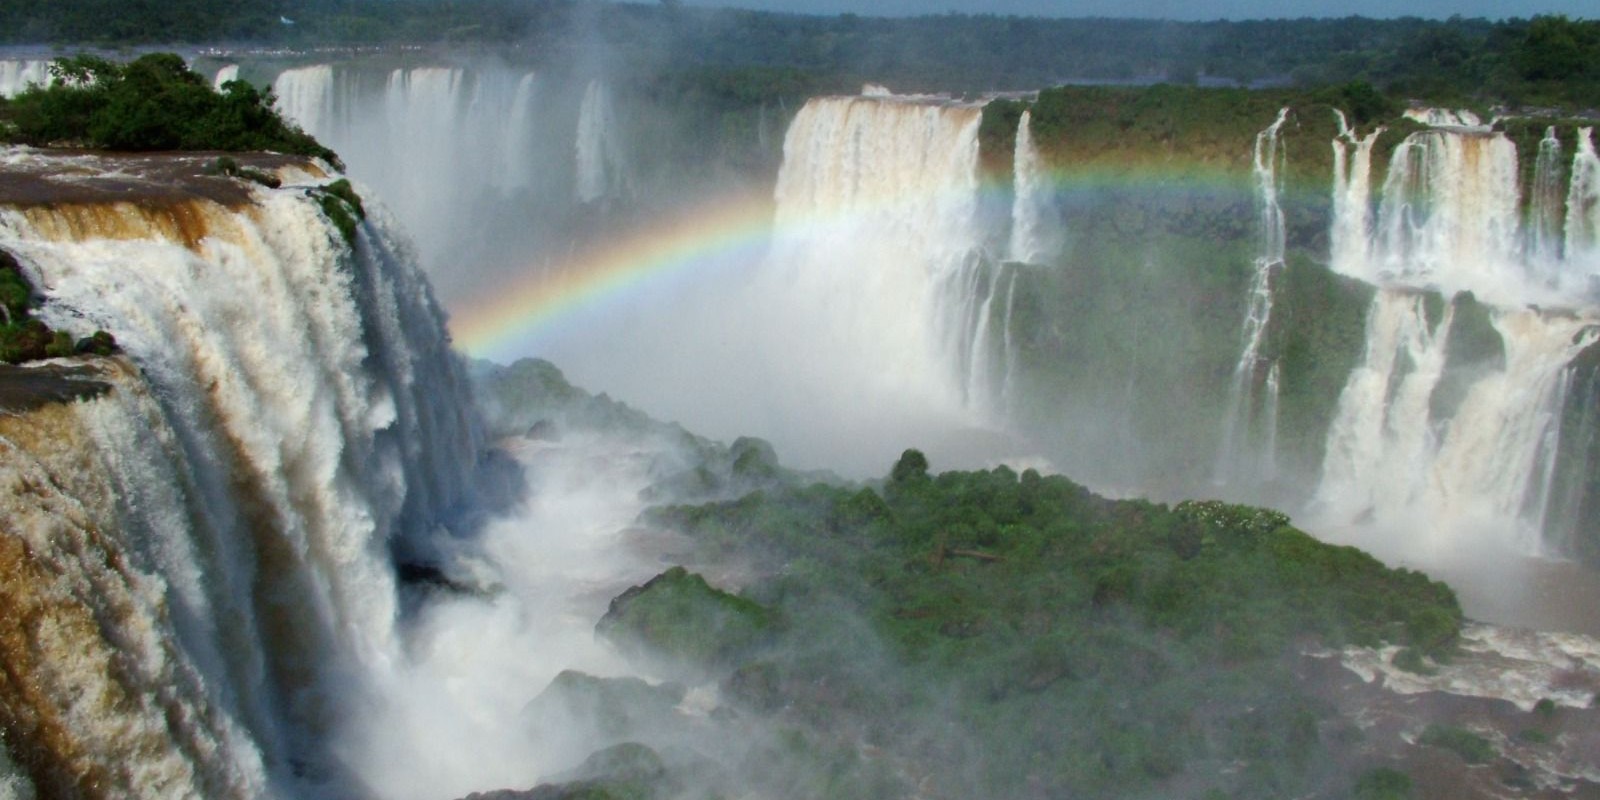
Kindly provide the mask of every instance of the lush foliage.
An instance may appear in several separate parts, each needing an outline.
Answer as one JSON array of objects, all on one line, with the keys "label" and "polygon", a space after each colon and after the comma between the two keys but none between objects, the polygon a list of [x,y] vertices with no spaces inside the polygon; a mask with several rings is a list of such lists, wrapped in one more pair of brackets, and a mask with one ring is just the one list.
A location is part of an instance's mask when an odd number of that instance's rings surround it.
[{"label": "lush foliage", "polygon": [[[1462,618],[1451,590],[1415,572],[1388,569],[1361,551],[1318,543],[1276,512],[1208,501],[1168,505],[1102,499],[1064,478],[1008,470],[932,475],[920,454],[910,450],[879,489],[781,485],[735,501],[658,510],[649,521],[689,532],[706,558],[750,564],[762,578],[744,591],[744,599],[781,618],[730,672],[723,689],[751,710],[800,718],[825,729],[858,731],[869,743],[931,765],[945,790],[965,796],[1155,796],[1162,787],[1217,788],[1234,796],[1287,796],[1338,773],[1322,753],[1326,710],[1295,688],[1287,662],[1308,645],[1404,643],[1438,656],[1450,651]],[[676,622],[694,628],[693,612]]]},{"label": "lush foliage", "polygon": [[0,132],[12,142],[35,145],[67,144],[120,151],[188,150],[271,151],[319,157],[341,167],[335,154],[286,122],[273,110],[271,92],[262,92],[241,81],[228,82],[218,93],[175,54],[149,54],[124,64],[89,55],[58,59],[52,67],[58,83],[46,88],[34,87],[0,107]]},{"label": "lush foliage", "polygon": [[572,0],[177,0],[156,4],[132,4],[105,0],[0,0],[0,41],[103,43],[252,40],[304,45],[333,42],[487,42],[519,47],[560,60],[596,43],[629,60],[653,67],[680,65],[791,68],[850,82],[875,80],[908,90],[1033,89],[1076,78],[1109,81],[1312,86],[1361,81],[1413,95],[1594,107],[1600,99],[1600,21],[1545,17],[1494,22],[1480,19],[1290,19],[1183,23],[1145,20],[1049,19],[950,14],[909,18],[866,17],[850,14],[826,17],[684,7],[680,4],[591,3]]}]

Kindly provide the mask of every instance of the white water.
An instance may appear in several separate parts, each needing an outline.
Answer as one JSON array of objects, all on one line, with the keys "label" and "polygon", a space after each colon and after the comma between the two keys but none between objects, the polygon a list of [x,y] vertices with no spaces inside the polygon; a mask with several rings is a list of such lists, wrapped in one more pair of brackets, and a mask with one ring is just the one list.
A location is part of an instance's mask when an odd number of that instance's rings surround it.
[{"label": "white water", "polygon": [[576,163],[576,199],[585,204],[603,203],[623,196],[627,190],[627,175],[620,146],[617,140],[618,130],[610,91],[604,83],[593,79],[586,88],[579,111],[575,149]]},{"label": "white water", "polygon": [[240,73],[240,67],[236,64],[230,64],[219,69],[213,79],[213,86],[220,91],[225,83],[239,79]]},{"label": "white water", "polygon": [[1218,484],[1241,483],[1255,485],[1275,478],[1277,413],[1277,361],[1265,358],[1261,352],[1272,321],[1274,277],[1284,269],[1286,239],[1284,215],[1279,201],[1285,155],[1280,145],[1279,134],[1288,117],[1289,108],[1282,108],[1273,124],[1258,134],[1253,147],[1252,175],[1256,193],[1257,227],[1260,245],[1256,256],[1242,334],[1241,356],[1235,365],[1214,478]]},{"label": "white water", "polygon": [[[1518,154],[1509,139],[1479,129],[1443,128],[1415,133],[1396,148],[1373,215],[1367,152],[1379,130],[1360,140],[1347,130],[1335,144],[1333,268],[1382,286],[1369,312],[1365,356],[1347,383],[1331,430],[1315,506],[1337,524],[1362,519],[1409,526],[1417,537],[1439,537],[1423,549],[1491,544],[1513,552],[1543,551],[1542,528],[1551,506],[1560,423],[1570,381],[1566,365],[1596,337],[1589,283],[1597,271],[1586,238],[1588,206],[1582,198],[1593,196],[1593,148],[1586,131],[1578,133],[1569,184],[1560,186],[1562,142],[1552,130],[1538,147],[1525,227],[1518,183]],[[1505,358],[1460,368],[1473,370],[1453,378],[1464,398],[1455,409],[1435,408],[1432,399],[1442,379],[1454,308],[1430,322],[1419,290],[1435,290],[1447,297],[1467,290],[1486,303]]]},{"label": "white water", "polygon": [[1579,130],[1577,149],[1573,161],[1567,201],[1564,248],[1565,256],[1575,272],[1588,276],[1600,275],[1600,157],[1596,154],[1592,128],[1585,127]]},{"label": "white water", "polygon": [[[0,210],[0,246],[15,254],[47,298],[40,316],[80,337],[99,327],[112,332],[137,370],[104,399],[72,406],[60,429],[89,441],[10,442],[28,455],[5,459],[8,470],[42,472],[61,495],[44,499],[37,529],[63,579],[93,587],[72,593],[88,614],[120,620],[99,635],[63,637],[59,663],[80,671],[40,697],[40,707],[67,706],[82,763],[111,774],[105,785],[122,796],[298,797],[320,785],[343,785],[326,745],[369,703],[400,652],[395,626],[398,610],[390,550],[424,551],[441,520],[467,499],[479,445],[465,386],[426,283],[392,241],[392,224],[374,202],[354,254],[301,185],[254,190],[250,203],[237,211],[195,198],[166,211],[158,204]],[[44,157],[23,154],[8,161],[55,171]],[[108,647],[127,656],[97,661],[91,656]],[[128,585],[126,601],[106,589],[118,580]],[[119,692],[153,707],[117,705]],[[60,537],[79,529],[86,546]]]},{"label": "white water", "polygon": [[55,81],[49,72],[50,60],[0,60],[0,97],[12,97],[20,93],[31,85],[49,86]]},{"label": "white water", "polygon": [[1563,252],[1562,232],[1566,193],[1561,182],[1565,166],[1563,162],[1561,143],[1552,125],[1540,143],[1536,159],[1533,185],[1530,190],[1526,250],[1526,257],[1531,269],[1538,272],[1543,280],[1552,286],[1559,282],[1559,267]]},{"label": "white water", "polygon": [[988,402],[989,336],[996,293],[982,270],[977,175],[979,108],[878,97],[837,97],[810,100],[791,125],[776,191],[778,236],[769,268],[783,284],[821,346],[815,351],[831,362],[854,357],[862,360],[848,374],[864,379],[872,392],[917,398],[939,409],[976,408]]},{"label": "white water", "polygon": [[1320,516],[1342,522],[1364,519],[1411,526],[1423,551],[1464,545],[1463,537],[1515,551],[1537,552],[1559,426],[1564,371],[1569,361],[1597,338],[1590,321],[1566,315],[1546,315],[1533,310],[1494,310],[1492,320],[1505,348],[1504,364],[1480,367],[1459,407],[1448,418],[1435,417],[1431,402],[1444,372],[1455,307],[1446,305],[1438,322],[1428,320],[1426,297],[1404,289],[1380,289],[1368,317],[1366,353],[1347,383],[1328,439],[1322,479],[1315,498]]},{"label": "white water", "polygon": [[1339,136],[1333,140],[1334,166],[1332,206],[1333,212],[1330,235],[1331,262],[1335,270],[1345,274],[1358,274],[1369,261],[1372,214],[1371,183],[1372,148],[1385,129],[1378,127],[1362,137],[1350,126],[1343,112],[1335,111],[1340,131]]},{"label": "white water", "polygon": [[1033,140],[1031,111],[1024,111],[1016,133],[1014,163],[1014,196],[1009,260],[1033,264],[1048,263],[1059,244],[1058,237],[1059,225],[1052,218],[1055,211],[1044,161]]},{"label": "white water", "polygon": [[[565,180],[560,164],[541,159],[540,143],[550,137],[539,115],[541,83],[534,72],[484,68],[418,67],[378,71],[346,66],[318,65],[284,71],[273,84],[281,111],[343,157],[351,174],[374,186],[416,241],[424,264],[445,288],[460,284],[463,265],[493,256],[487,232],[502,216],[527,215],[528,193],[536,187],[546,191]],[[512,230],[528,226],[507,223]]]}]

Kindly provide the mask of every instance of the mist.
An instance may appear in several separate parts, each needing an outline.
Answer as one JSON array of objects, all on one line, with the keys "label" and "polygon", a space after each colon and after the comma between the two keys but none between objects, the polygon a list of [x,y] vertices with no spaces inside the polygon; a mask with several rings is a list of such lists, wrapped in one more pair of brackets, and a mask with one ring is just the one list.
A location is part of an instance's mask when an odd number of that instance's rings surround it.
[{"label": "mist", "polygon": [[[908,447],[921,449],[941,470],[1011,466],[994,480],[1019,483],[1065,472],[1107,495],[1168,500],[1214,496],[1297,509],[1306,530],[1450,580],[1472,620],[1593,633],[1594,574],[1544,547],[1522,504],[1541,492],[1491,473],[1466,489],[1491,498],[1482,516],[1448,518],[1419,496],[1461,497],[1471,462],[1435,447],[1432,402],[1379,420],[1365,410],[1397,404],[1392,386],[1441,378],[1452,316],[1477,314],[1420,278],[1393,289],[1417,329],[1386,352],[1358,328],[1373,293],[1343,278],[1390,281],[1379,256],[1414,252],[1362,229],[1371,252],[1333,249],[1332,265],[1307,263],[1345,219],[1321,197],[1284,213],[1260,213],[1285,179],[1256,167],[1251,181],[1125,173],[1093,186],[1061,179],[1033,147],[1019,101],[866,93],[799,98],[778,91],[739,105],[670,83],[682,77],[615,62],[601,49],[567,64],[451,54],[445,61],[247,65],[273,78],[284,110],[341,153],[369,198],[405,223],[465,353],[526,372],[531,358],[549,359],[581,389],[602,394],[584,414],[479,386],[490,430],[528,479],[520,507],[438,547],[424,577],[405,586],[404,652],[333,734],[334,759],[377,796],[426,798],[584,778],[588,758],[634,741],[706,784],[785,796],[817,768],[811,755],[780,754],[797,721],[742,716],[736,679],[625,651],[595,628],[614,600],[675,565],[705,571],[712,587],[781,605],[790,570],[742,551],[730,562],[645,521],[662,505],[733,501],[782,486],[738,475],[735,464],[771,445],[784,466],[833,483],[880,480]],[[1516,407],[1505,413],[1529,480],[1554,481],[1550,418],[1581,402],[1550,381],[1589,343],[1587,311],[1554,324],[1533,398],[1496,391],[1517,353],[1478,354],[1451,378]],[[867,741],[892,741],[940,763],[957,785],[981,795],[990,766],[959,754],[963,732],[942,721],[971,697],[1004,698],[1031,677],[988,689],[930,679],[911,693],[930,708],[903,731],[826,731],[850,750]],[[759,652],[772,660],[837,661],[850,690],[873,691],[923,667],[885,642],[846,591],[807,598],[832,619],[812,637],[843,636],[836,649]],[[1234,153],[1194,155],[1250,170],[1249,136],[1275,136],[1289,114],[1260,99]],[[1131,658],[1176,658],[1148,625],[1115,618],[1106,635]],[[1279,315],[1344,314],[1341,330],[1255,319],[1251,286],[1283,294]],[[1045,686],[1067,674],[1099,680],[1098,666],[1051,661],[1078,644],[1068,637],[1041,645]],[[1329,140],[1356,149],[1328,115],[1287,125],[1326,158]],[[953,527],[951,551],[983,557],[999,528]],[[908,767],[871,752],[855,763],[863,781],[906,779]],[[1499,405],[1456,401],[1461,431],[1501,432],[1460,409],[1494,418]],[[1481,313],[1473,342],[1516,338],[1498,310]],[[1470,267],[1522,270],[1520,243]],[[1054,135],[1066,140],[1095,120],[1055,119]],[[784,687],[827,708],[839,699],[824,689]],[[1450,276],[1452,288],[1483,288],[1477,273]],[[1298,372],[1290,359],[1337,339]],[[630,698],[622,721],[605,722],[618,697]],[[923,560],[944,564],[944,531]],[[1280,391],[1278,368],[1309,383]],[[1372,464],[1394,465],[1396,477],[1375,479]],[[1438,133],[1476,142],[1489,131]]]}]

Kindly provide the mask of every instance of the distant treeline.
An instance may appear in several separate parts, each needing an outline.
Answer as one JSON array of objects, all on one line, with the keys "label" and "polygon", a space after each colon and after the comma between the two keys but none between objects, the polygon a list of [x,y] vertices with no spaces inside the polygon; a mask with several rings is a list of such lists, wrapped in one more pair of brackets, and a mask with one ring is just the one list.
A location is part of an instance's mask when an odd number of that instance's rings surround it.
[{"label": "distant treeline", "polygon": [[1522,105],[1600,106],[1600,21],[1551,17],[1495,22],[1479,19],[1346,19],[1189,22],[1094,19],[1049,19],[953,14],[912,18],[877,18],[846,14],[829,17],[683,7],[672,0],[653,5],[562,0],[164,0],[160,3],[119,0],[0,0],[0,42],[116,45],[237,41],[296,46],[336,43],[479,43],[526,51],[535,57],[592,56],[598,49],[641,66],[783,67],[825,76],[825,81],[875,80],[903,90],[971,91],[1037,88],[1071,80],[1317,85],[1361,81],[1414,96],[1490,100]]}]

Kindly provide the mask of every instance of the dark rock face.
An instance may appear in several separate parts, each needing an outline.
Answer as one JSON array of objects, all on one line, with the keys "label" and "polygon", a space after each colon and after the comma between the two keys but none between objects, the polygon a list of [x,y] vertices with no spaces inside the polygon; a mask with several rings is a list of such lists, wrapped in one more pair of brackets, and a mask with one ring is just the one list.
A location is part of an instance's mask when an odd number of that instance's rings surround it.
[{"label": "dark rock face", "polygon": [[28,368],[0,364],[0,411],[17,412],[31,411],[51,403],[64,403],[101,396],[111,390],[111,384],[92,379],[99,374],[94,368],[86,366],[71,367],[47,366]]}]

